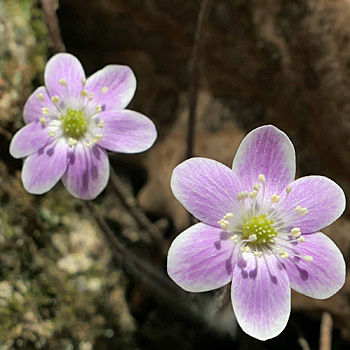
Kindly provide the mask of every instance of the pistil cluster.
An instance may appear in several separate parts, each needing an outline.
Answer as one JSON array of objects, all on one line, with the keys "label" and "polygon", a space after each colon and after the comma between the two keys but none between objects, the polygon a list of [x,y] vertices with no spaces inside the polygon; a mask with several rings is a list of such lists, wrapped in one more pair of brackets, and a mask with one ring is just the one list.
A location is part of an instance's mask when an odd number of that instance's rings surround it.
[{"label": "pistil cluster", "polygon": [[[286,243],[296,242],[301,243],[305,242],[305,236],[302,236],[300,229],[296,227],[288,231],[284,222],[280,217],[278,212],[280,208],[287,199],[292,190],[290,186],[285,188],[286,196],[281,203],[281,197],[277,194],[273,194],[270,199],[270,202],[263,211],[265,200],[265,184],[266,180],[264,174],[259,174],[259,183],[254,184],[252,192],[245,191],[237,193],[237,198],[239,202],[239,211],[235,214],[231,213],[227,213],[218,223],[223,230],[231,234],[231,239],[234,243],[239,244],[241,252],[252,253],[259,258],[266,254],[274,254],[282,259],[289,258],[291,254],[309,262],[313,261],[312,256],[300,256],[293,252]],[[293,214],[303,216],[308,214],[308,209],[297,204]],[[260,191],[263,191],[259,202],[256,200]]]},{"label": "pistil cluster", "polygon": [[[55,105],[55,109],[44,104],[44,97],[42,93],[37,93],[37,98],[42,104],[42,117],[39,118],[40,122],[48,127],[48,134],[53,138],[62,136],[66,138],[69,147],[73,147],[81,140],[85,141],[85,146],[92,148],[94,144],[97,144],[104,134],[95,133],[95,127],[103,129],[104,125],[104,121],[99,118],[95,123],[96,115],[102,111],[102,106],[99,101],[94,101],[94,93],[90,92],[85,89],[86,79],[82,79],[82,89],[80,92],[80,97],[78,103],[73,103],[79,107],[75,108],[71,108],[72,99],[69,94],[69,90],[66,79],[61,78],[58,83],[66,88],[67,97],[67,101],[62,102],[59,96],[55,95],[51,97],[51,101]],[[101,89],[102,96],[108,92],[108,87],[104,85]]]}]

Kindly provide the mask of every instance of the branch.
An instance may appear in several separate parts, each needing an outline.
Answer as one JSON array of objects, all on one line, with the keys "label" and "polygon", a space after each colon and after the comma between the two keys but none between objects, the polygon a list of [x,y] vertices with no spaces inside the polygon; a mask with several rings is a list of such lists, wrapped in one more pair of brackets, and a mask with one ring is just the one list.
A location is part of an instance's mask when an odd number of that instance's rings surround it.
[{"label": "branch", "polygon": [[138,205],[135,201],[133,197],[122,181],[111,167],[111,180],[112,188],[115,193],[121,201],[126,208],[130,214],[141,228],[144,228],[157,246],[161,252],[164,250],[163,237],[162,233],[157,226],[152,223],[147,217],[143,211]]},{"label": "branch", "polygon": [[205,23],[208,17],[213,0],[203,0],[201,6],[196,29],[195,36],[194,45],[192,55],[192,65],[190,74],[189,93],[189,116],[188,123],[187,146],[186,159],[191,158],[193,154],[195,142],[195,132],[196,116],[198,95],[199,79],[199,59],[202,53],[201,38]]},{"label": "branch", "polygon": [[43,0],[41,1],[44,14],[44,20],[48,30],[49,36],[51,40],[52,50],[55,53],[66,52],[65,46],[62,40],[59,24],[56,12],[58,5],[58,0]]},{"label": "branch", "polygon": [[327,312],[323,312],[321,321],[320,334],[319,349],[322,350],[331,350],[332,336],[332,331],[333,321],[331,315]]}]

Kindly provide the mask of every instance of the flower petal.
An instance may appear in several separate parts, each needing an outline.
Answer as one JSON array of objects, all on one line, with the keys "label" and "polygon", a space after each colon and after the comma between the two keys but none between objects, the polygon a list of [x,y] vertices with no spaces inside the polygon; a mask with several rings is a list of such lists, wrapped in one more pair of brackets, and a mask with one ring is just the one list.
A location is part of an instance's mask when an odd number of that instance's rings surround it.
[{"label": "flower petal", "polygon": [[234,247],[233,241],[219,229],[202,223],[198,223],[178,235],[171,245],[168,254],[167,267],[169,276],[180,286],[187,291],[194,292],[202,292],[216,289],[225,285],[231,281],[233,267],[232,265],[231,258]]},{"label": "flower petal", "polygon": [[104,125],[102,130],[96,130],[104,135],[99,142],[99,146],[100,146],[112,151],[126,153],[136,153],[145,151],[153,145],[157,137],[157,132],[154,123],[148,118],[140,113],[128,110],[117,110],[113,111],[101,112],[96,118],[96,122],[103,121]]},{"label": "flower petal", "polygon": [[69,164],[67,170],[62,179],[63,184],[72,195],[78,198],[88,200],[93,199],[99,195],[106,186],[108,182],[110,171],[108,157],[105,150],[95,145],[91,148],[85,147],[83,143],[79,142],[69,156]]},{"label": "flower petal", "polygon": [[[85,75],[84,70],[79,60],[73,55],[66,53],[60,53],[53,56],[48,62],[45,69],[44,78],[46,87],[51,97],[57,95],[63,103],[69,103],[70,108],[79,106],[79,101],[81,98],[80,94],[83,89],[83,79],[85,79]],[[59,82],[63,78],[66,82],[66,86],[60,84]]]},{"label": "flower petal", "polygon": [[[97,101],[102,106],[102,110],[117,109],[123,109],[129,104],[134,95],[136,88],[136,79],[134,73],[128,66],[118,65],[109,65],[95,73],[88,78],[85,88],[90,92],[93,92],[94,96],[92,101]],[[108,90],[106,93],[102,93],[102,88],[107,86]]]},{"label": "flower petal", "polygon": [[272,125],[268,125],[257,128],[250,132],[243,140],[238,149],[235,157],[233,161],[232,169],[236,173],[238,177],[245,186],[245,190],[252,191],[254,183],[258,183],[258,178],[261,173],[266,177],[266,197],[269,201],[271,194],[278,194],[283,190],[294,180],[296,168],[295,153],[294,146],[286,134]]},{"label": "flower petal", "polygon": [[[285,203],[281,205],[279,212],[280,216],[288,227],[290,229],[294,227],[299,227],[302,233],[310,233],[315,232],[331,224],[342,214],[345,209],[345,196],[343,191],[334,181],[322,176],[306,176],[295,181],[290,184],[292,191]],[[294,211],[297,205],[307,209],[309,214],[302,216]]]},{"label": "flower petal", "polygon": [[218,221],[226,214],[232,212],[238,212],[239,204],[236,196],[238,192],[242,191],[242,186],[236,175],[226,166],[214,160],[203,158],[193,158],[183,162],[174,169],[171,180],[171,187],[175,196],[188,211],[194,215],[197,219],[213,226],[219,227]]},{"label": "flower petal", "polygon": [[251,253],[243,253],[238,260],[234,269],[232,281],[232,291],[231,295],[233,308],[238,322],[243,331],[255,338],[262,340],[266,340],[274,337],[281,333],[288,321],[291,307],[291,295],[290,286],[287,274],[275,256],[266,254],[261,258],[257,258]]},{"label": "flower petal", "polygon": [[[42,112],[42,108],[48,108],[51,114],[57,110],[56,106],[52,102],[48,93],[45,87],[41,86],[34,91],[29,97],[24,106],[23,114],[24,120],[27,124],[35,121],[39,120],[39,118],[44,116]],[[38,94],[42,94],[43,97],[42,100],[38,100]]]},{"label": "flower petal", "polygon": [[11,142],[9,151],[12,157],[17,158],[23,158],[38,151],[41,148],[45,147],[49,143],[54,141],[49,135],[46,125],[42,125],[38,120],[37,122],[33,122],[25,126],[16,133],[12,139]]},{"label": "flower petal", "polygon": [[[282,263],[284,266],[290,279],[291,287],[298,292],[313,298],[322,299],[328,298],[335,294],[345,283],[345,262],[342,254],[337,246],[327,236],[320,232],[305,235],[306,241],[303,243],[298,243],[293,246],[291,250],[286,249],[290,256],[288,259],[283,259]],[[293,252],[303,256],[308,255],[313,257],[313,261],[307,263],[304,259],[294,256],[293,258]]]},{"label": "flower petal", "polygon": [[67,166],[67,147],[63,141],[57,141],[38,150],[38,152],[31,155],[25,160],[22,171],[22,179],[24,187],[29,193],[36,194],[42,194],[50,190],[60,179],[66,170]]}]

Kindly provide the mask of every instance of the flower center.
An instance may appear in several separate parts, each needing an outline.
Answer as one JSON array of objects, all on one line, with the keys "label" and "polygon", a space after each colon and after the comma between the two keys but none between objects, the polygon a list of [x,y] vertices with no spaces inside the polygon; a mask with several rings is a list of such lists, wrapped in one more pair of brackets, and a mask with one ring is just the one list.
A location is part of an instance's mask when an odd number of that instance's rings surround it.
[{"label": "flower center", "polygon": [[63,125],[63,129],[65,133],[65,134],[72,138],[77,139],[84,135],[87,129],[87,123],[83,113],[81,110],[77,111],[72,109],[67,109],[65,116],[62,116],[61,119]]},{"label": "flower center", "polygon": [[242,227],[242,234],[243,238],[248,238],[252,235],[256,235],[256,239],[255,244],[270,243],[272,239],[278,235],[278,232],[273,228],[273,224],[274,224],[273,220],[267,218],[266,215],[261,215],[257,216],[254,216],[249,219],[245,223]]},{"label": "flower center", "polygon": [[[281,259],[285,259],[292,255],[310,262],[313,261],[313,256],[301,256],[295,252],[295,245],[292,248],[291,244],[296,244],[302,243],[306,240],[298,227],[291,228],[285,224],[285,219],[278,214],[279,208],[285,203],[292,189],[289,185],[285,188],[286,195],[280,204],[281,196],[274,193],[270,199],[270,203],[266,208],[265,197],[266,190],[265,185],[266,180],[264,175],[260,174],[258,178],[260,184],[254,184],[252,192],[245,191],[237,193],[237,197],[239,204],[239,209],[232,213],[226,213],[218,223],[223,231],[225,231],[231,235],[231,239],[234,243],[239,245],[240,249],[243,253],[252,253],[259,258],[265,254],[274,254]],[[290,215],[299,216],[304,216],[309,213],[308,209],[297,205]],[[258,195],[262,188],[262,193],[258,201]]]}]

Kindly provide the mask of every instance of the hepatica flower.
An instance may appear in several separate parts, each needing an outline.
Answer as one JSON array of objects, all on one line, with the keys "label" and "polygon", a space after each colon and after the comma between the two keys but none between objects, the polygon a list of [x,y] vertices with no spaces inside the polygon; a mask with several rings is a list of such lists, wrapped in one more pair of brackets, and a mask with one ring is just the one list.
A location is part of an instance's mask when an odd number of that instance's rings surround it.
[{"label": "hepatica flower", "polygon": [[125,153],[136,153],[144,151],[153,145],[157,135],[153,122],[144,115],[124,108],[129,104],[135,92],[136,86],[135,76],[129,67],[120,65],[109,65],[86,79],[83,67],[77,58],[70,54],[62,53],[56,55],[49,60],[45,69],[45,86],[39,87],[29,98],[24,107],[24,118],[26,125],[14,135],[10,147],[10,154],[16,158],[25,158],[22,174],[23,185],[28,192],[35,194],[47,193],[61,178],[64,185],[73,196],[84,199],[94,199],[105,187],[109,178],[109,162],[106,150]]},{"label": "hepatica flower", "polygon": [[184,289],[191,292],[202,292],[219,288],[232,281],[231,288],[232,305],[238,322],[243,330],[253,337],[264,340],[277,336],[287,324],[291,307],[291,289],[313,298],[322,299],[332,296],[343,286],[345,279],[345,263],[341,253],[335,244],[319,230],[335,221],[345,209],[345,197],[341,188],[331,180],[322,176],[308,176],[295,180],[295,152],[292,143],[285,134],[273,126],[262,126],[248,134],[239,147],[231,169],[216,161],[204,158],[192,158],[175,167],[172,177],[171,184],[174,195],[200,222],[181,233],[173,242],[168,253],[168,273],[173,280]]}]

